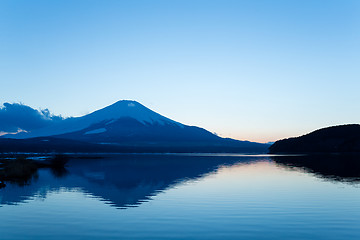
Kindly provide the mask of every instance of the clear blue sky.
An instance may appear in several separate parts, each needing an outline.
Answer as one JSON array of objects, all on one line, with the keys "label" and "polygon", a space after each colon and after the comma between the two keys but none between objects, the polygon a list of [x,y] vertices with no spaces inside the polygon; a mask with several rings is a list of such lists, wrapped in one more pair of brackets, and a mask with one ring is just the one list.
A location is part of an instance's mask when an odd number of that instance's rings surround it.
[{"label": "clear blue sky", "polygon": [[201,126],[224,137],[263,142],[299,135],[329,125],[360,122],[360,0],[293,0],[243,0],[231,1],[191,0],[97,1],[85,0],[33,1],[1,0],[0,5],[0,102],[21,102],[36,108],[49,108],[52,112],[66,116],[80,116],[122,99],[133,99],[166,116],[185,124]]}]

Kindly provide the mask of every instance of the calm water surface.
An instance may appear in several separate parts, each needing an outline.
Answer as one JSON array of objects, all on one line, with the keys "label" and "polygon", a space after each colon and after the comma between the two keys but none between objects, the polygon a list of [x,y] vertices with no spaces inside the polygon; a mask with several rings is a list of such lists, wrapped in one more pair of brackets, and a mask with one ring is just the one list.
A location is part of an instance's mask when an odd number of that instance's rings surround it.
[{"label": "calm water surface", "polygon": [[352,156],[310,157],[300,156],[284,157],[254,156],[194,155],[123,155],[98,159],[74,159],[69,162],[66,170],[54,172],[48,169],[39,170],[27,184],[10,183],[4,188],[0,189],[0,239],[245,239],[360,239],[360,158]]}]

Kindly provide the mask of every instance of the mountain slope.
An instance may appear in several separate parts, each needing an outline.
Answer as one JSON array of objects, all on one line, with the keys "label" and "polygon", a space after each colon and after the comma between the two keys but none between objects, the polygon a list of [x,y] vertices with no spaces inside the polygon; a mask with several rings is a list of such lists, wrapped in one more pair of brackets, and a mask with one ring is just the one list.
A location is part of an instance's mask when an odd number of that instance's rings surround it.
[{"label": "mountain slope", "polygon": [[221,140],[221,138],[201,128],[189,126],[166,123],[162,125],[157,123],[142,123],[135,119],[129,117],[125,117],[107,122],[100,122],[79,131],[58,135],[56,137],[71,139],[97,143],[118,143],[149,142],[153,143],[158,142],[170,142],[168,141],[177,142],[186,141],[190,142],[201,141],[216,141]]}]

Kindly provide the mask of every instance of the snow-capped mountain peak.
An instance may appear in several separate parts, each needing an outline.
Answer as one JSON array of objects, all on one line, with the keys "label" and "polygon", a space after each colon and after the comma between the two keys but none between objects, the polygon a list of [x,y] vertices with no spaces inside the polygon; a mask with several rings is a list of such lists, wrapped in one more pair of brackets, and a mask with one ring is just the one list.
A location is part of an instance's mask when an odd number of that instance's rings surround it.
[{"label": "snow-capped mountain peak", "polygon": [[90,119],[94,121],[99,121],[112,120],[126,117],[134,119],[144,124],[158,124],[162,125],[168,123],[175,124],[182,127],[182,124],[174,121],[159,114],[147,108],[141,104],[135,101],[127,100],[122,100],[113,104],[102,109],[96,111],[88,115],[83,117],[84,118]]}]

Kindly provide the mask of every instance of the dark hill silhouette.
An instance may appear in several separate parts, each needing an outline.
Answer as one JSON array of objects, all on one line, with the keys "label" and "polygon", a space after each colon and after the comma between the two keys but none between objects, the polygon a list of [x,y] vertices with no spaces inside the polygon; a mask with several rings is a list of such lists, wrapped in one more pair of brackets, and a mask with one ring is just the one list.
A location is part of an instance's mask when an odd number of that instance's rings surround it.
[{"label": "dark hill silhouette", "polygon": [[285,139],[277,141],[272,145],[270,146],[269,151],[271,153],[337,153],[356,152],[360,152],[360,125],[356,124],[351,124],[347,125],[334,126],[325,128],[317,130],[308,134],[298,137]]}]

